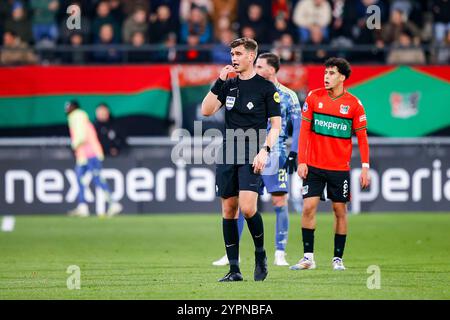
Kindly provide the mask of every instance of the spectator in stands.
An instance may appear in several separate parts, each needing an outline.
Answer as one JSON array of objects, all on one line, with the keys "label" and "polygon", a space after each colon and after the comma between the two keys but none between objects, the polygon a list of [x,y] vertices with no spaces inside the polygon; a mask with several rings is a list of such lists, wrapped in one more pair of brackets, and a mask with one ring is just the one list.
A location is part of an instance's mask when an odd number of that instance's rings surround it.
[{"label": "spectator in stands", "polygon": [[[150,2],[151,6],[150,14],[155,14],[160,6],[167,6],[169,9],[171,13],[171,18],[172,22],[176,24],[176,27],[179,26],[180,20],[180,2],[179,0],[175,1],[171,0],[153,0]],[[175,29],[178,30],[178,28]]]},{"label": "spectator in stands", "polygon": [[6,31],[7,30],[13,31],[23,42],[27,43],[31,43],[33,37],[32,34],[32,29],[30,21],[27,17],[25,10],[21,2],[15,2],[12,9],[12,13],[10,17],[6,19],[4,27]]},{"label": "spectator in stands", "polygon": [[4,65],[11,65],[32,64],[37,63],[38,59],[26,43],[22,42],[20,38],[12,31],[6,31],[3,35],[3,48],[0,53],[0,63]]},{"label": "spectator in stands", "polygon": [[[221,34],[223,31],[230,30],[234,30],[233,26],[230,19],[226,16],[223,16],[219,18],[219,19],[216,23],[217,26],[214,30],[214,40],[221,42],[220,41]],[[237,24],[233,25],[236,26],[236,25]]]},{"label": "spectator in stands", "polygon": [[180,5],[179,11],[181,20],[184,21],[188,21],[190,17],[192,14],[192,9],[196,8],[200,8],[204,11],[207,18],[211,16],[213,9],[213,4],[211,0],[181,0]]},{"label": "spectator in stands", "polygon": [[284,35],[289,34],[293,41],[293,43],[297,43],[298,38],[296,35],[294,26],[291,19],[291,5],[290,1],[286,0],[273,0],[271,10],[271,17],[273,21],[273,25],[269,26],[270,40],[271,43],[281,40],[282,37],[287,39],[289,38]]},{"label": "spectator in stands", "polygon": [[122,33],[123,37],[122,38],[124,43],[131,43],[132,35],[138,32],[142,33],[142,34],[146,35],[148,30],[147,15],[146,11],[141,6],[135,9],[133,14],[126,19],[122,29]]},{"label": "spectator in stands", "polygon": [[[355,13],[357,18],[357,22],[352,28],[352,35],[354,39],[356,44],[374,44],[376,40],[380,37],[378,30],[371,29],[367,27],[368,17],[372,15],[371,11],[369,15],[368,8],[374,5],[380,8],[380,23],[383,24],[387,22],[388,16],[386,8],[384,4],[381,0],[356,0]],[[355,5],[350,2],[349,5],[344,7],[344,10],[348,11]]]},{"label": "spectator in stands", "polygon": [[[115,157],[121,154],[125,150],[127,146],[126,137],[120,126],[116,122],[114,118],[111,114],[109,107],[106,103],[100,103],[96,109],[96,119],[94,123],[95,128],[101,145],[103,149],[105,156]],[[134,33],[139,34],[140,32]]]},{"label": "spectator in stands", "polygon": [[213,7],[212,16],[211,14],[214,32],[214,39],[220,39],[222,31],[227,29],[231,29],[233,24],[237,21],[237,16],[238,0],[212,0]]},{"label": "spectator in stands", "polygon": [[332,15],[331,14],[331,7],[329,3],[325,0],[300,0],[295,7],[292,19],[294,23],[298,28],[299,36],[302,43],[306,43],[310,38],[311,32],[311,28],[316,25],[321,26],[321,33],[323,34],[324,38],[328,38],[328,28],[331,22]]},{"label": "spectator in stands", "polygon": [[[369,52],[365,51],[360,52],[356,51],[347,54],[348,58],[354,61],[363,62],[372,61],[382,63],[385,61],[384,48],[384,44],[381,38],[380,30],[376,29],[371,29],[367,27],[367,20],[369,16],[368,7],[375,5],[380,8],[380,23],[383,24],[387,19],[386,8],[384,4],[381,0],[357,0],[356,4],[351,2],[347,5],[348,0],[346,0],[346,4],[344,8],[344,12],[348,12],[350,10],[356,10],[347,16],[351,17],[356,13],[357,21],[351,28],[351,32],[353,41],[356,45],[375,45],[373,50]],[[351,21],[353,21],[352,17]]]},{"label": "spectator in stands", "polygon": [[135,11],[137,7],[144,8],[145,12],[150,12],[150,5],[152,5],[157,1],[155,0],[150,0],[152,1],[146,0],[120,0],[121,8],[121,12],[125,15],[123,16],[128,16],[132,15]]},{"label": "spectator in stands", "polygon": [[167,38],[170,33],[176,33],[178,29],[173,21],[172,14],[169,6],[165,5],[162,5],[157,8],[156,12],[150,18],[151,22],[149,28],[149,39],[151,43],[160,44],[164,42]]},{"label": "spectator in stands", "polygon": [[425,64],[426,61],[424,52],[421,48],[413,45],[412,35],[408,30],[403,30],[400,34],[398,40],[390,51],[387,60],[387,64],[409,64],[407,65],[416,64]]},{"label": "spectator in stands", "polygon": [[[71,38],[74,33],[81,35],[83,44],[87,44],[91,42],[91,21],[89,13],[90,13],[90,5],[85,1],[76,0],[78,1],[68,1],[64,7],[64,14],[59,26],[60,42],[64,44],[70,43],[71,45],[72,41]],[[80,21],[81,19],[80,27],[81,29],[70,30],[67,26],[67,21],[68,15],[66,12],[67,8],[72,5],[76,5],[80,8],[81,14]]]},{"label": "spectator in stands", "polygon": [[434,23],[434,37],[436,42],[441,43],[447,40],[446,35],[450,29],[450,1],[446,0],[431,0],[431,10],[433,15]]},{"label": "spectator in stands", "polygon": [[448,30],[444,41],[444,42],[441,44],[445,46],[439,48],[437,51],[436,63],[441,64],[450,64],[450,30]]},{"label": "spectator in stands", "polygon": [[345,0],[333,0],[332,3],[332,22],[330,26],[330,38],[336,38],[341,37],[352,41],[354,37],[353,33],[355,27],[355,23],[358,19],[358,15],[357,8],[355,5],[355,1]]},{"label": "spectator in stands", "polygon": [[[212,29],[207,17],[206,11],[202,7],[198,7],[194,6],[191,11],[191,13],[187,21],[183,22],[181,26],[181,30],[180,35],[182,44],[188,42],[189,35],[194,35],[199,38],[199,44],[209,43],[212,39]],[[191,44],[196,41],[191,39]]]},{"label": "spectator in stands", "polygon": [[176,47],[177,43],[177,37],[176,33],[169,33],[166,38],[164,44],[165,49],[158,52],[159,56],[163,59],[159,61],[166,62],[174,62],[178,60],[179,53],[177,51],[175,47]]},{"label": "spectator in stands", "polygon": [[[121,26],[123,22],[125,17],[124,9],[122,4],[123,0],[109,0],[110,12],[111,15],[114,19]],[[144,9],[144,11],[148,12],[148,5],[144,4],[145,5],[139,5],[139,1],[134,1],[136,6]],[[134,12],[134,11],[135,10],[131,11]]]},{"label": "spectator in stands", "polygon": [[392,11],[390,21],[382,27],[381,34],[381,38],[384,44],[389,44],[398,43],[401,35],[405,32],[411,35],[414,44],[418,46],[421,42],[420,35],[420,31],[414,23],[410,21],[407,21],[406,15],[400,10],[397,9]]},{"label": "spectator in stands", "polygon": [[261,6],[256,3],[252,3],[248,8],[248,12],[245,20],[242,21],[244,26],[248,26],[252,28],[255,32],[255,40],[260,44],[266,44],[271,42],[268,35],[270,23],[269,25],[263,18],[263,10]]},{"label": "spectator in stands", "polygon": [[241,37],[243,37],[255,39],[256,35],[256,33],[254,29],[250,26],[243,26],[241,30]]},{"label": "spectator in stands", "polygon": [[83,64],[88,60],[87,56],[87,52],[80,50],[80,46],[84,44],[83,35],[81,32],[73,32],[69,39],[72,50],[68,52],[64,52],[62,55],[62,60],[64,63],[73,64]]},{"label": "spectator in stands", "polygon": [[270,36],[270,42],[273,43],[278,40],[284,35],[289,33],[294,41],[294,43],[297,42],[293,39],[297,39],[294,35],[293,29],[291,25],[289,20],[284,19],[282,16],[279,16],[275,18],[274,25],[270,30],[269,32]]},{"label": "spectator in stands", "polygon": [[102,26],[106,24],[110,25],[113,29],[114,42],[119,43],[121,39],[120,38],[121,33],[120,26],[111,13],[109,2],[103,0],[98,3],[96,10],[96,15],[93,20],[92,24],[93,42],[98,44],[99,40],[100,30]]},{"label": "spectator in stands", "polygon": [[114,30],[112,25],[108,24],[105,24],[101,26],[98,38],[96,44],[101,45],[101,49],[94,52],[92,55],[95,62],[104,63],[118,63],[121,59],[121,55],[119,51],[115,48],[110,46],[117,43],[114,38]]},{"label": "spectator in stands", "polygon": [[142,31],[137,31],[132,35],[131,42],[132,47],[128,53],[128,61],[131,62],[138,63],[149,62],[151,59],[151,53],[148,51],[142,50],[143,45],[144,47],[145,41],[145,35]]},{"label": "spectator in stands", "polygon": [[273,19],[280,18],[284,19],[286,22],[289,21],[291,15],[290,8],[289,4],[287,0],[273,0],[271,9],[272,17]]},{"label": "spectator in stands", "polygon": [[[326,50],[321,48],[317,48],[312,51],[303,51],[303,61],[313,63],[320,63],[324,62],[329,55]],[[319,25],[314,25],[310,27],[310,39],[307,44],[309,45],[316,46],[326,45],[327,41],[324,36],[323,32],[323,28]]]},{"label": "spectator in stands", "polygon": [[233,32],[229,29],[224,29],[226,30],[222,30],[219,36],[220,40],[220,42],[215,45],[214,46],[212,50],[212,62],[222,64],[229,64],[231,61],[230,52],[230,48],[229,46],[231,42],[235,39],[235,36]]},{"label": "spectator in stands", "polygon": [[58,35],[58,29],[56,23],[56,16],[59,6],[58,0],[30,0],[30,6],[33,12],[32,19],[32,29],[35,43],[37,43],[44,39],[46,39],[52,42],[56,42]]},{"label": "spectator in stands", "polygon": [[66,21],[68,16],[67,10],[69,6],[74,5],[78,6],[81,10],[81,15],[84,17],[92,18],[95,13],[95,8],[98,1],[86,0],[58,0],[60,5],[59,4],[59,9],[57,15],[57,21],[59,22]]},{"label": "spectator in stands", "polygon": [[242,31],[242,25],[246,23],[247,18],[248,20],[248,15],[249,7],[254,4],[255,4],[259,5],[262,9],[262,18],[269,26],[272,22],[272,0],[239,0],[238,3],[238,20]]},{"label": "spectator in stands", "polygon": [[293,48],[294,42],[292,35],[290,33],[286,33],[281,35],[279,39],[274,43],[275,45],[272,52],[276,54],[280,57],[280,61],[283,63],[291,63],[300,61],[300,53]]},{"label": "spectator in stands", "polygon": [[7,1],[0,1],[0,29],[4,28],[3,23],[9,18],[10,18],[13,5],[14,3],[16,3],[11,0]]},{"label": "spectator in stands", "polygon": [[180,63],[181,62],[189,63],[198,62],[208,62],[209,60],[209,54],[207,51],[199,49],[197,47],[200,43],[200,36],[194,33],[190,33],[188,36],[187,41],[188,48],[182,52],[179,58]]},{"label": "spectator in stands", "polygon": [[424,17],[424,13],[426,6],[421,4],[427,1],[407,0],[392,0],[390,4],[390,14],[395,10],[401,11],[406,17],[410,21],[414,21],[417,27],[421,30],[423,29]]}]

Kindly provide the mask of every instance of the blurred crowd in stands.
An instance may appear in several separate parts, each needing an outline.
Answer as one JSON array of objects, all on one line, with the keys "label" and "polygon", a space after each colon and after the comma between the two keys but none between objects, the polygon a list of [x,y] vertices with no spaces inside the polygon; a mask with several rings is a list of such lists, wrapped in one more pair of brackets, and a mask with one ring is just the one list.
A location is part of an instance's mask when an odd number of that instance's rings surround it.
[{"label": "blurred crowd in stands", "polygon": [[[5,65],[43,63],[63,63],[74,64],[97,63],[145,63],[149,62],[190,63],[206,62],[217,63],[228,63],[230,58],[228,45],[234,38],[244,36],[256,39],[264,51],[272,51],[280,55],[282,62],[295,63],[322,63],[327,56],[336,55],[361,63],[416,64],[436,63],[447,64],[450,59],[450,0],[240,0],[39,0],[0,0],[0,34],[2,41],[0,64]],[[70,30],[67,25],[67,20],[74,10],[67,11],[72,4],[81,7],[80,29]],[[373,16],[375,11],[366,11],[373,4],[379,8],[381,28],[368,28],[367,21],[378,22]]]}]

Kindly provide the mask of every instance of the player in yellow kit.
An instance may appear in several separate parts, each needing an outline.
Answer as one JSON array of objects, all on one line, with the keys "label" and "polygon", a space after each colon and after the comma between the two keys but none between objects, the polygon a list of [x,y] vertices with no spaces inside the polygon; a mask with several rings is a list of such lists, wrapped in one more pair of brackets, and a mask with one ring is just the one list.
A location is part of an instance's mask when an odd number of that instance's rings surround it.
[{"label": "player in yellow kit", "polygon": [[111,193],[107,184],[100,176],[104,156],[102,148],[97,136],[96,130],[90,121],[86,112],[80,109],[79,103],[74,100],[66,103],[65,108],[68,119],[71,141],[71,145],[76,157],[76,165],[75,170],[79,187],[78,200],[78,206],[68,214],[83,217],[89,216],[89,209],[84,195],[85,185],[83,178],[87,172],[91,172],[94,184],[102,189],[105,194],[108,205],[107,215],[112,216],[122,211],[122,204],[115,202],[111,199]]}]

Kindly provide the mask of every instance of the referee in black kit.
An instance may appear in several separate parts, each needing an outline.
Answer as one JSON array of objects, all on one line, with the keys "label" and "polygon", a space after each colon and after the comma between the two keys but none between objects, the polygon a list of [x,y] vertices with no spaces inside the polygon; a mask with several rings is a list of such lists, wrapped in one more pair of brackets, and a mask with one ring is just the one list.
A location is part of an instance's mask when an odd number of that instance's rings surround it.
[{"label": "referee in black kit", "polygon": [[[223,152],[216,167],[216,194],[221,197],[223,224],[223,233],[226,250],[230,266],[230,271],[219,282],[243,281],[239,266],[239,241],[237,221],[240,208],[245,218],[255,246],[255,260],[254,281],[263,281],[268,274],[266,253],[264,247],[264,230],[262,217],[257,210],[257,201],[262,182],[261,173],[266,165],[271,148],[277,141],[281,125],[279,95],[273,83],[256,74],[253,66],[257,56],[258,45],[252,38],[240,38],[235,40],[230,44],[232,65],[225,66],[221,71],[219,77],[210,91],[202,101],[202,112],[204,116],[211,116],[225,104],[225,135],[222,147]],[[234,72],[238,74],[237,78],[228,79],[228,74]],[[271,130],[266,134],[268,118],[271,124]]]}]

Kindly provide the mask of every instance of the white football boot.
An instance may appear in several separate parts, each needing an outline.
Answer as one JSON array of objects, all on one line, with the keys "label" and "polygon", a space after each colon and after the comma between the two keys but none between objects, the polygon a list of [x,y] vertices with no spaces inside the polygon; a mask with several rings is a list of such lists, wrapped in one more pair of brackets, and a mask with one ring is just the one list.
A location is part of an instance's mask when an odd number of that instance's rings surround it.
[{"label": "white football boot", "polygon": [[85,203],[80,203],[76,208],[68,212],[68,215],[71,216],[84,217],[88,217],[89,215],[89,209],[87,204]]},{"label": "white football boot", "polygon": [[107,216],[110,217],[111,217],[118,214],[123,210],[123,206],[119,203],[118,202],[114,202],[110,204],[108,209],[107,212]]},{"label": "white football boot", "polygon": [[312,255],[305,254],[303,258],[296,264],[290,267],[290,270],[307,270],[314,269],[316,268],[316,264]]},{"label": "white football boot", "polygon": [[333,270],[337,270],[337,271],[341,270],[345,270],[346,269],[343,263],[343,262],[342,258],[336,257],[335,256],[332,260],[332,262]]},{"label": "white football boot", "polygon": [[287,262],[285,257],[286,255],[285,251],[280,250],[276,250],[275,252],[275,256],[274,265],[279,266],[289,266],[289,263]]},{"label": "white football boot", "polygon": [[[212,265],[217,266],[225,266],[229,264],[229,261],[227,255],[225,254],[224,256],[217,260],[212,263]],[[239,255],[239,257],[239,263],[241,260]]]}]

